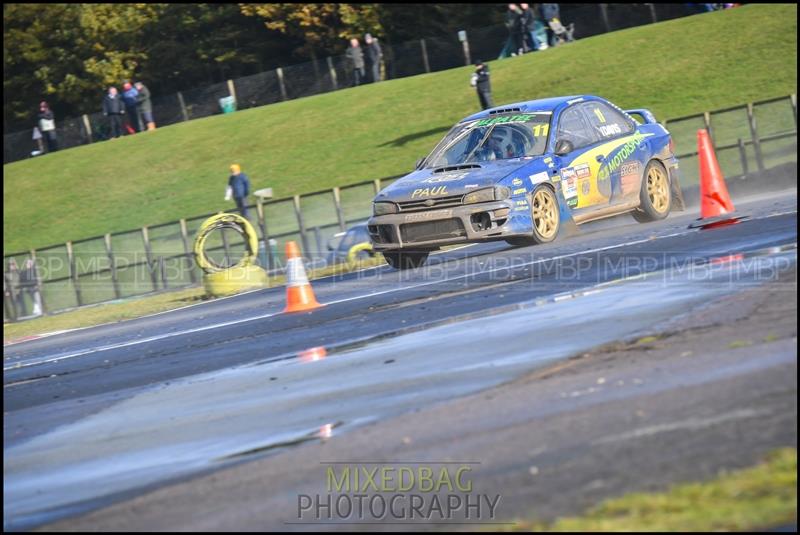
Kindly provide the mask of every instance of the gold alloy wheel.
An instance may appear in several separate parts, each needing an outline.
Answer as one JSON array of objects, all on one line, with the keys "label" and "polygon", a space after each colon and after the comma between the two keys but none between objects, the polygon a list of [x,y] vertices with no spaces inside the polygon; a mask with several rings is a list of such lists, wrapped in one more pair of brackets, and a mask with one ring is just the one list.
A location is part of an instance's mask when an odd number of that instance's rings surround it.
[{"label": "gold alloy wheel", "polygon": [[533,201],[533,220],[537,231],[542,238],[549,239],[553,237],[557,230],[559,217],[558,208],[551,192],[545,188],[541,188],[534,194]]},{"label": "gold alloy wheel", "polygon": [[647,191],[652,207],[659,213],[663,213],[668,209],[669,203],[669,191],[668,182],[665,174],[658,166],[653,165],[648,172],[647,177]]}]

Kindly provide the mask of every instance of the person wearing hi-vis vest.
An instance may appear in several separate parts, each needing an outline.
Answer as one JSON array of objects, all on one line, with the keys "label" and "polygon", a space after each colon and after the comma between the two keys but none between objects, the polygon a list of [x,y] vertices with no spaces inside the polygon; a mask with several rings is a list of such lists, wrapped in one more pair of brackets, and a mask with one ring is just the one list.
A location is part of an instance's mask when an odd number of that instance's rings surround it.
[{"label": "person wearing hi-vis vest", "polygon": [[46,101],[40,102],[38,117],[39,122],[38,123],[39,129],[47,144],[47,148],[48,152],[54,152],[58,150],[58,146],[53,112]]},{"label": "person wearing hi-vis vest", "polygon": [[248,177],[241,170],[240,164],[232,164],[230,167],[231,174],[229,178],[225,199],[229,201],[232,196],[242,217],[247,218],[246,198],[249,194],[250,184]]}]

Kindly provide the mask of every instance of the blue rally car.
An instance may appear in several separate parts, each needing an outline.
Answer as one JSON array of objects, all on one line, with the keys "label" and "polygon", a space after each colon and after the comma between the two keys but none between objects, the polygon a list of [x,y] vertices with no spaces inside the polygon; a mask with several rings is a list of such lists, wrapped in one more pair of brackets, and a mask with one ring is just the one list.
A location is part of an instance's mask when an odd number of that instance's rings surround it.
[{"label": "blue rally car", "polygon": [[418,163],[416,170],[383,189],[373,200],[373,216],[368,222],[368,230],[376,252],[381,252],[393,268],[404,269],[422,266],[431,252],[442,246],[468,242],[504,240],[513,245],[538,244],[553,241],[561,228],[630,211],[638,222],[664,219],[672,209],[684,209],[671,134],[645,109],[624,111],[606,100],[595,96],[572,96],[530,101],[489,109],[467,117],[454,126],[429,155]]}]

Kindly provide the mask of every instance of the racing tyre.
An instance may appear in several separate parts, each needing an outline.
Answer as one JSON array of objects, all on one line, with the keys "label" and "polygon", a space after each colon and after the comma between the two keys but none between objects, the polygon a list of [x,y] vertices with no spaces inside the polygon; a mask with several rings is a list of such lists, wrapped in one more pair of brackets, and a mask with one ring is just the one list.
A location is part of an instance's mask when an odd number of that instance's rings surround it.
[{"label": "racing tyre", "polygon": [[412,269],[420,267],[424,265],[431,251],[410,251],[396,250],[394,251],[384,251],[383,255],[388,264],[395,269],[399,270]]},{"label": "racing tyre", "polygon": [[635,220],[642,223],[661,220],[667,217],[671,208],[671,190],[667,172],[662,163],[656,160],[651,160],[646,167],[643,175],[640,193],[640,207],[631,213]]},{"label": "racing tyre", "polygon": [[533,223],[533,233],[531,237],[521,237],[510,238],[505,241],[514,246],[541,244],[551,242],[557,237],[560,225],[560,213],[557,199],[555,194],[551,188],[544,185],[539,185],[533,192],[530,204],[531,208],[531,215]]}]

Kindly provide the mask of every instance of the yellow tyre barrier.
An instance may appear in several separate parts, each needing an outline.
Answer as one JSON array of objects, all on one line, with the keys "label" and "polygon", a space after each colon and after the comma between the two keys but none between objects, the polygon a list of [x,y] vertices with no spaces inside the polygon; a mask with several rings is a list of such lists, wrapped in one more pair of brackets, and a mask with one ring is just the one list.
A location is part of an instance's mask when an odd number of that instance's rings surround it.
[{"label": "yellow tyre barrier", "polygon": [[366,251],[371,252],[373,249],[372,244],[368,242],[364,242],[352,246],[348,252],[347,259],[347,263],[352,266],[358,263],[359,259],[359,255],[362,251]]},{"label": "yellow tyre barrier", "polygon": [[[258,236],[252,225],[244,218],[236,214],[222,213],[209,218],[201,225],[194,243],[194,255],[196,263],[204,272],[203,279],[204,286],[208,295],[215,296],[229,295],[241,291],[261,287],[267,283],[267,276],[265,271],[254,263],[258,249]],[[208,237],[212,232],[230,228],[243,235],[246,247],[246,252],[234,266],[220,266],[208,257],[205,251],[205,244]]]}]

